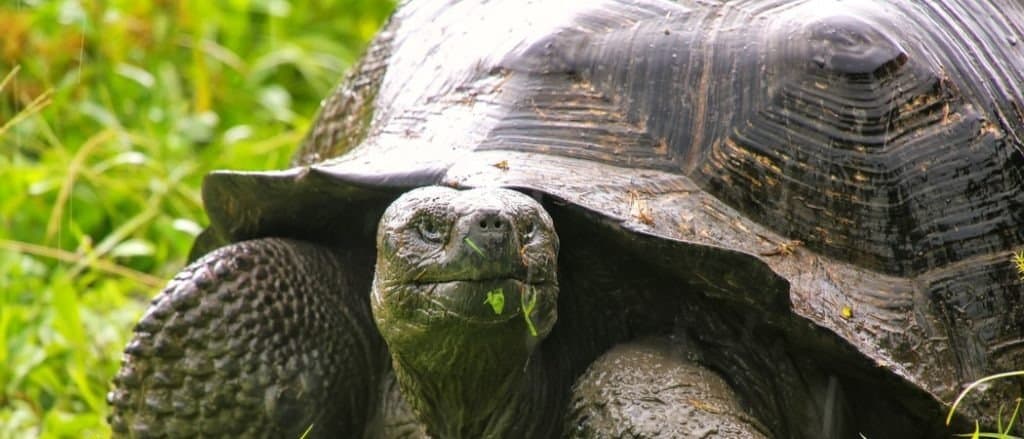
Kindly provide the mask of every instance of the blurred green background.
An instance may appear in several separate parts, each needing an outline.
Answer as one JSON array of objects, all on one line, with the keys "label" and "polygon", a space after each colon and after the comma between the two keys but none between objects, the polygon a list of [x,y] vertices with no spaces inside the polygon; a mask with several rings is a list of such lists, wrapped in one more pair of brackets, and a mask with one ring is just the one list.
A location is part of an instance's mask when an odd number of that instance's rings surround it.
[{"label": "blurred green background", "polygon": [[390,0],[319,0],[296,2],[277,0],[8,0],[0,2],[0,319],[0,437],[107,437],[105,396],[131,328],[149,300],[184,263],[193,238],[206,223],[198,190],[203,175],[213,168],[268,169],[284,167],[310,123],[320,100],[334,87],[394,7]]}]

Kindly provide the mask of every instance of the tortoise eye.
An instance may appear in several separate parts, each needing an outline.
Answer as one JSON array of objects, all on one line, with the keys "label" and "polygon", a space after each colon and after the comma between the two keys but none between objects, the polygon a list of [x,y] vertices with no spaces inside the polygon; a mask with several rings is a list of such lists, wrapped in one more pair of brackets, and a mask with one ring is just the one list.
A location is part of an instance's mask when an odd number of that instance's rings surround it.
[{"label": "tortoise eye", "polygon": [[417,220],[417,230],[421,238],[429,242],[436,243],[440,243],[444,236],[444,230],[442,224],[434,218],[430,217],[423,217]]},{"label": "tortoise eye", "polygon": [[529,221],[523,229],[522,235],[522,239],[525,244],[533,240],[537,230],[537,225],[536,221]]}]

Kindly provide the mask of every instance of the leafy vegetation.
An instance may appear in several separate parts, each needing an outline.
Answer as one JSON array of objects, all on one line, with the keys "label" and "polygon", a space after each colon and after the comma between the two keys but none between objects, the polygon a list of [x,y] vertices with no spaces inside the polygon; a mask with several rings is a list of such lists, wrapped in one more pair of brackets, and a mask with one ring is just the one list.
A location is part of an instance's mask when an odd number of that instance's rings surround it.
[{"label": "leafy vegetation", "polygon": [[468,238],[464,238],[464,242],[475,252],[482,257],[486,257],[486,256],[482,250],[476,245],[474,241],[467,237]]},{"label": "leafy vegetation", "polygon": [[[520,295],[521,307],[523,314],[523,316],[529,331],[532,336],[537,337],[538,333],[532,319],[532,315],[536,305],[537,297],[536,290],[531,286]],[[529,295],[529,299],[525,298]]]},{"label": "leafy vegetation", "polygon": [[497,288],[497,289],[489,291],[486,294],[487,296],[484,303],[490,305],[495,315],[501,315],[503,311],[505,303],[505,299],[504,292],[502,288]]},{"label": "leafy vegetation", "polygon": [[0,249],[0,425],[0,438],[107,436],[105,395],[131,328],[152,295],[183,265],[192,240],[204,225],[199,189],[202,176],[213,168],[267,169],[284,167],[308,126],[320,100],[326,96],[393,8],[389,0],[315,0],[303,3],[274,0],[107,0],[16,0],[0,3]]}]

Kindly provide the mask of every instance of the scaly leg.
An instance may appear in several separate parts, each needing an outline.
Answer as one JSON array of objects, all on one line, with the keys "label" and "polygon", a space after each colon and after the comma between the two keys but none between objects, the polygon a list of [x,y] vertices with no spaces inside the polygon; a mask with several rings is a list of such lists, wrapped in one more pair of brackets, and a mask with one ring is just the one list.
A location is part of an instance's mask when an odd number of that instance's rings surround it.
[{"label": "scaly leg", "polygon": [[747,439],[768,438],[767,430],[742,409],[734,392],[716,373],[689,360],[669,341],[660,339],[647,339],[617,345],[593,363],[575,385],[564,436],[572,438],[662,438],[705,437]]},{"label": "scaly leg", "polygon": [[116,437],[299,437],[312,426],[308,437],[359,437],[379,397],[380,378],[388,369],[385,349],[371,318],[368,296],[372,267],[360,259],[318,245],[292,240],[268,238],[234,244],[212,252],[181,271],[157,297],[135,328],[135,335],[125,349],[122,365],[107,399],[113,409],[109,420]]}]

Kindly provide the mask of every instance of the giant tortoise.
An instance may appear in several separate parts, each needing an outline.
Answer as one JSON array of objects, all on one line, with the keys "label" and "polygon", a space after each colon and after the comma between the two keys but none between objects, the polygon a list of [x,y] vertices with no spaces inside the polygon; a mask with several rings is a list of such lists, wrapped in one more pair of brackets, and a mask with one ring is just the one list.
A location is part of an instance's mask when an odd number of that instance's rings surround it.
[{"label": "giant tortoise", "polygon": [[[112,428],[117,435],[141,437],[632,437],[925,438],[946,436],[943,411],[968,381],[1024,366],[1024,290],[1009,258],[1024,245],[1024,6],[1018,0],[854,1],[731,0],[477,1],[416,0],[402,5],[340,88],[328,99],[290,169],[270,172],[217,171],[206,178],[202,194],[212,224],[195,245],[198,258],[170,282],[137,324],[109,396]],[[1022,389],[1004,381],[970,403],[969,416],[992,417]]]}]

